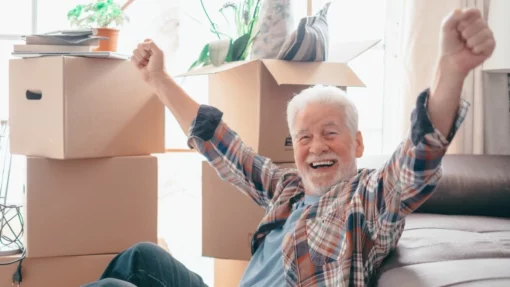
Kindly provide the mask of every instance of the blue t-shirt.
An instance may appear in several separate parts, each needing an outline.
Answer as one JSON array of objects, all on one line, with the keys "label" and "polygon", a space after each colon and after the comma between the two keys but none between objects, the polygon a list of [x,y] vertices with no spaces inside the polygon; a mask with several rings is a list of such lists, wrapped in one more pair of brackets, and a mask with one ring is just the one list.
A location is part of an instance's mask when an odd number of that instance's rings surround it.
[{"label": "blue t-shirt", "polygon": [[294,209],[283,226],[273,230],[267,235],[252,257],[240,283],[240,287],[254,287],[258,286],[265,287],[281,287],[286,285],[284,275],[284,271],[282,247],[283,238],[288,232],[292,231],[297,221],[307,206],[315,203],[319,201],[320,197],[316,196],[305,195],[304,200],[294,206]]}]

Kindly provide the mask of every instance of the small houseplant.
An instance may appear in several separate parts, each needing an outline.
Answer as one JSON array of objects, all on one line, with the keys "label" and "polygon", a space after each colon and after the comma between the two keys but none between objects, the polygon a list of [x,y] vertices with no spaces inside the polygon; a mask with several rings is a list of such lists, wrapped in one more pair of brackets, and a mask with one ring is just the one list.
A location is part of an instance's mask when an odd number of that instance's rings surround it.
[{"label": "small houseplant", "polygon": [[[204,45],[197,60],[189,67],[189,70],[197,67],[211,64],[218,65],[224,62],[230,62],[244,60],[247,58],[253,40],[256,35],[256,27],[258,20],[261,0],[246,0],[228,1],[218,10],[229,25],[236,25],[228,28],[234,32],[230,33],[225,31],[221,31],[219,26],[210,16],[204,5],[204,0],[199,0],[201,4],[204,13],[209,23],[209,31],[213,33],[219,40],[210,42]],[[215,50],[220,49],[224,49],[224,51],[213,51],[212,49],[213,45]],[[222,59],[213,59],[219,55]]]},{"label": "small houseplant", "polygon": [[107,39],[99,41],[99,45],[94,51],[116,51],[117,47],[119,28],[123,25],[125,21],[130,21],[124,11],[133,0],[129,1],[122,7],[113,0],[98,0],[88,4],[79,4],[67,12],[67,17],[70,22],[71,26],[83,29],[91,28],[94,29],[97,36],[109,37]]}]

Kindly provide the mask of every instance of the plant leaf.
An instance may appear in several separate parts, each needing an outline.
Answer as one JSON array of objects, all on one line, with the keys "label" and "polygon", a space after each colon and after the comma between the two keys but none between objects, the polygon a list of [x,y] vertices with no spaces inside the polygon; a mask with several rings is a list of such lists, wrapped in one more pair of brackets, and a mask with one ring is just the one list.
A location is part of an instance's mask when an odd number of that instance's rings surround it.
[{"label": "plant leaf", "polygon": [[206,44],[203,48],[200,54],[198,61],[201,63],[205,61],[208,57],[209,51],[209,44]]},{"label": "plant leaf", "polygon": [[188,71],[190,71],[191,70],[199,64],[197,59],[196,61],[194,61],[190,67],[189,66]]},{"label": "plant leaf", "polygon": [[95,9],[98,10],[105,10],[103,9],[107,8],[106,3],[104,2],[96,2]]},{"label": "plant leaf", "polygon": [[209,44],[206,44],[203,48],[200,54],[198,59],[194,62],[192,64],[188,69],[188,72],[197,66],[198,66],[205,63],[209,58]]},{"label": "plant leaf", "polygon": [[233,42],[231,38],[230,40],[229,49],[226,57],[225,62],[232,62],[232,58]]},{"label": "plant leaf", "polygon": [[241,59],[241,57],[246,49],[250,38],[250,34],[244,34],[233,42],[232,47],[232,61],[237,61]]}]

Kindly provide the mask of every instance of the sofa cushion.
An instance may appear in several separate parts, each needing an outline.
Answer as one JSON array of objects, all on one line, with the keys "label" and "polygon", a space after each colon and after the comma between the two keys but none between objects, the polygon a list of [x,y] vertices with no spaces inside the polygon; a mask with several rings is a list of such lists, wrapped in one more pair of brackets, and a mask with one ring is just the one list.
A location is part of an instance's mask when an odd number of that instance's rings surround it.
[{"label": "sofa cushion", "polygon": [[[444,282],[460,282],[472,275],[475,280],[481,279],[502,278],[510,281],[510,219],[475,216],[442,215],[434,214],[412,214],[407,217],[404,231],[395,250],[385,259],[379,270],[379,286],[396,286],[398,285],[381,285],[381,283],[398,282],[394,277],[398,275],[406,280],[424,280],[428,282],[434,278],[434,284],[425,286],[442,286],[454,283],[440,283]],[[497,268],[480,274],[471,270],[480,264],[488,264],[488,266],[503,264],[507,267],[503,270]],[[401,283],[398,286],[423,286],[419,284],[405,284]],[[443,275],[447,270],[449,275]]]},{"label": "sofa cushion", "polygon": [[496,259],[482,259],[460,260],[426,263],[396,268],[384,273],[379,280],[377,286],[382,287],[407,286],[418,287],[435,287],[444,286],[467,287],[506,287],[510,286],[510,258],[507,259],[500,258]]}]

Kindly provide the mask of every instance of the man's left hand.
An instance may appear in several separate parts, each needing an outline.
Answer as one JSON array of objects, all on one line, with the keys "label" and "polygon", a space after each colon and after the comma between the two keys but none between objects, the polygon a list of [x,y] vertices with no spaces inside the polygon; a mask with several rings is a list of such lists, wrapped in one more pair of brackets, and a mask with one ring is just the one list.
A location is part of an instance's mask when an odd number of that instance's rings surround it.
[{"label": "man's left hand", "polygon": [[427,110],[431,121],[434,127],[442,134],[446,137],[449,133],[457,113],[464,81],[470,71],[481,64],[492,55],[495,47],[495,40],[492,32],[484,20],[479,10],[470,8],[472,9],[456,10],[446,17],[442,24],[441,37],[441,48],[434,78],[434,81],[431,87],[430,96],[427,106]]},{"label": "man's left hand", "polygon": [[441,41],[441,46],[440,57],[448,63],[453,72],[457,72],[462,76],[466,76],[473,69],[484,62],[488,58],[492,55],[495,47],[495,40],[492,32],[483,18],[479,10],[471,7],[470,9],[456,10],[449,15],[444,21],[442,26]]}]

